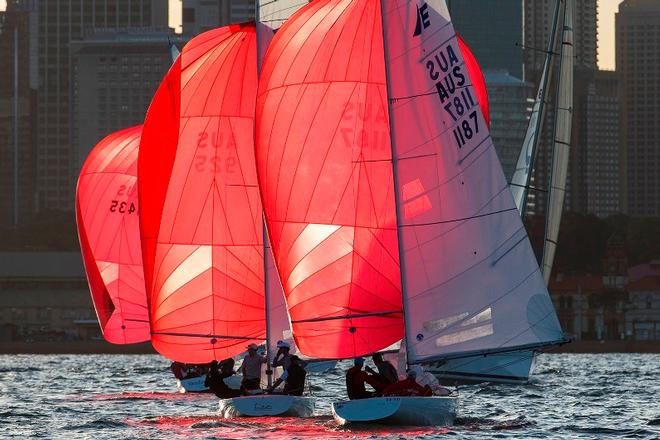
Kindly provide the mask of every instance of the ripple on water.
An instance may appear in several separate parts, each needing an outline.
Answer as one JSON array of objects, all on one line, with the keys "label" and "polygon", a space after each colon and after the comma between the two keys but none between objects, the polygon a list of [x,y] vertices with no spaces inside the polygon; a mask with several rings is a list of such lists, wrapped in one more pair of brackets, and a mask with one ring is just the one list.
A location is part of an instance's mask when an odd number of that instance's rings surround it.
[{"label": "ripple on water", "polygon": [[455,426],[439,429],[361,425],[339,427],[330,416],[330,402],[338,396],[344,398],[344,363],[324,377],[311,377],[319,416],[308,419],[267,418],[263,419],[222,419],[217,416],[217,399],[211,395],[178,394],[168,369],[169,362],[156,355],[135,356],[107,355],[72,356],[0,356],[0,384],[0,437],[64,439],[77,438],[164,438],[173,439],[208,438],[336,439],[348,437],[401,439],[414,438],[434,439],[450,436],[472,439],[507,438],[580,438],[589,439],[613,436],[637,438],[660,438],[660,415],[657,410],[657,397],[660,393],[657,372],[660,355],[612,355],[546,354],[539,358],[538,373],[527,386],[508,386],[488,384],[460,387],[460,412]]}]

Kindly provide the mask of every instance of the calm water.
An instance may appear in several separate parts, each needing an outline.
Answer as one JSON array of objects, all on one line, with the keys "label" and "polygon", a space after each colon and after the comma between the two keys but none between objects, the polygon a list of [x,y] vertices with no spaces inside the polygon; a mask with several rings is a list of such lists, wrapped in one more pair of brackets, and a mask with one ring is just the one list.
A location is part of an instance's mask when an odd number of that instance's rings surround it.
[{"label": "calm water", "polygon": [[314,392],[317,397],[317,417],[310,419],[236,419],[228,421],[216,418],[217,399],[207,395],[178,395],[166,361],[155,355],[133,356],[105,355],[0,356],[0,438],[170,438],[381,438],[588,438],[660,438],[660,355],[609,354],[605,355],[546,354],[540,358],[534,379],[526,386],[481,385],[460,388],[460,416],[455,427],[427,429],[364,426],[347,429],[337,427],[330,416],[329,403],[334,396],[343,396],[343,364],[323,378],[313,377]]}]

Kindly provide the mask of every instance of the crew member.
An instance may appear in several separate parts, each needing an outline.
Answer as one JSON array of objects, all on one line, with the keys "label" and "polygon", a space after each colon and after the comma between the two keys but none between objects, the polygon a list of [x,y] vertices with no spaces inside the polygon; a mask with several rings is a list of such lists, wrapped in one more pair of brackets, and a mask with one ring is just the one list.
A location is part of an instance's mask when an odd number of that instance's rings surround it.
[{"label": "crew member", "polygon": [[395,384],[398,380],[398,374],[396,370],[392,364],[388,361],[384,360],[382,355],[379,353],[375,353],[377,354],[373,354],[372,359],[378,370],[378,373],[374,372],[369,366],[365,367],[365,370],[370,373],[375,375],[382,384],[387,385]]},{"label": "crew member", "polygon": [[269,388],[269,392],[271,392],[276,388],[284,381],[283,395],[284,394],[299,396],[303,394],[305,384],[306,374],[307,374],[305,370],[300,364],[299,356],[291,355],[289,358],[289,366],[281,376],[276,381],[273,386]]},{"label": "crew member", "polygon": [[242,367],[241,369],[243,377],[241,385],[241,390],[246,393],[253,394],[249,391],[260,389],[261,375],[261,370],[262,364],[266,363],[267,361],[266,357],[257,354],[257,345],[253,343],[247,345],[248,353],[243,360]]},{"label": "crew member", "polygon": [[[349,399],[362,399],[376,396],[384,388],[384,384],[379,381],[377,377],[362,370],[364,363],[364,359],[360,357],[354,359],[354,366],[347,371],[346,376],[346,382],[347,392]],[[367,391],[364,384],[367,383],[373,387],[377,391],[373,392]]]},{"label": "crew member", "polygon": [[278,350],[276,354],[272,363],[273,369],[279,366],[281,366],[285,372],[289,367],[291,362],[290,345],[284,341],[280,340],[276,342]]},{"label": "crew member", "polygon": [[228,358],[220,363],[220,371],[218,368],[219,365],[217,361],[212,361],[210,365],[209,371],[205,380],[205,385],[219,398],[224,399],[236,397],[241,395],[241,391],[230,388],[224,381],[224,379],[235,374],[235,371],[233,370],[234,362],[233,358]]},{"label": "crew member", "polygon": [[428,385],[422,386],[416,382],[417,373],[412,370],[408,370],[406,379],[397,382],[386,387],[383,391],[383,396],[430,396],[433,394],[432,390]]}]

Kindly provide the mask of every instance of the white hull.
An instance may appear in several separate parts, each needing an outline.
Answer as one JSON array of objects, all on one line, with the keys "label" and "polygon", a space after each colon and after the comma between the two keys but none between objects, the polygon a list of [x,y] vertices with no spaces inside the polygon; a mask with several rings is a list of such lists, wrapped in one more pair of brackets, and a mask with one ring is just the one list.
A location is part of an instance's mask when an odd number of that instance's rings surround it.
[{"label": "white hull", "polygon": [[[208,387],[205,386],[206,375],[202,375],[202,376],[190,378],[185,378],[181,380],[177,379],[177,387],[180,393],[192,393],[211,392]],[[238,375],[234,375],[223,379],[226,385],[232,388],[238,390],[241,384],[242,376]]]},{"label": "white hull", "polygon": [[314,398],[301,396],[277,395],[257,395],[253,396],[244,396],[228,399],[221,399],[219,405],[220,415],[225,418],[240,417],[254,417],[277,416],[300,417],[309,417],[313,416],[315,406],[315,402]]},{"label": "white hull", "polygon": [[177,387],[180,393],[191,393],[210,392],[210,390],[206,387],[204,383],[206,378],[206,374],[201,376],[181,379],[177,379]]},{"label": "white hull", "polygon": [[384,397],[334,402],[332,406],[333,415],[339,424],[344,425],[350,423],[373,423],[418,426],[445,426],[453,424],[458,410],[458,398],[453,396],[442,397],[435,396],[431,397]]},{"label": "white hull", "polygon": [[457,359],[453,359],[425,366],[425,370],[435,375],[442,384],[451,385],[458,383],[472,383],[487,382],[517,384],[527,383],[535,365],[535,352],[531,350],[511,352],[485,355],[479,355]]}]

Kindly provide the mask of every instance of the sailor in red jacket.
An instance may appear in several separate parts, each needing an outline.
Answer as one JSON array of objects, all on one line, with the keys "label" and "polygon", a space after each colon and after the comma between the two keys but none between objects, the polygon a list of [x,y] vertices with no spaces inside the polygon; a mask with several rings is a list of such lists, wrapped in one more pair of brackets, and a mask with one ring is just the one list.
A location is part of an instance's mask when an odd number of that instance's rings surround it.
[{"label": "sailor in red jacket", "polygon": [[433,394],[432,390],[428,385],[422,386],[416,382],[417,373],[412,370],[407,370],[407,378],[386,387],[383,391],[383,396],[430,396]]}]

